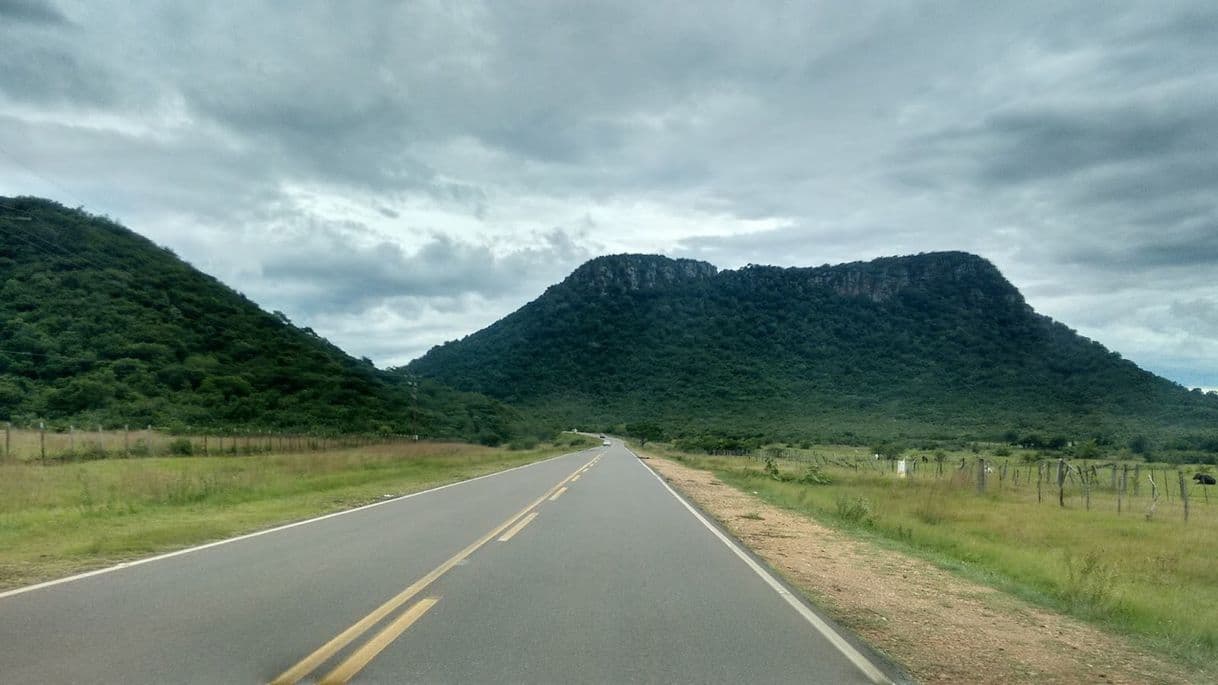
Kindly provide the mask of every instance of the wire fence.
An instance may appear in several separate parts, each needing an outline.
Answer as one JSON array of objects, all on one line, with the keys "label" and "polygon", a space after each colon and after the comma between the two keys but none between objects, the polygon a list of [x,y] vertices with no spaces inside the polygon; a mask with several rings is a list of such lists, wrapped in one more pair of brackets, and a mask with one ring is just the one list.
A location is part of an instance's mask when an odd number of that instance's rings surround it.
[{"label": "wire fence", "polygon": [[1063,458],[1027,460],[1006,458],[920,455],[894,459],[813,453],[781,448],[766,448],[758,450],[713,451],[715,456],[736,456],[756,460],[773,459],[848,470],[859,473],[913,481],[935,480],[947,486],[973,490],[979,495],[1017,495],[1065,508],[1077,508],[1143,515],[1149,519],[1157,515],[1181,515],[1186,522],[1197,506],[1208,507],[1218,494],[1211,496],[1210,490],[1215,488],[1214,477],[1203,469],[1111,460],[1067,459]]},{"label": "wire fence", "polygon": [[101,426],[49,428],[43,422],[22,428],[6,422],[3,426],[3,442],[0,460],[7,462],[35,462],[49,464],[97,459],[166,456],[225,456],[337,450],[377,444],[388,444],[418,441],[418,435],[377,433],[373,434],[305,433],[216,430],[181,433],[147,426],[140,428],[105,429]]}]

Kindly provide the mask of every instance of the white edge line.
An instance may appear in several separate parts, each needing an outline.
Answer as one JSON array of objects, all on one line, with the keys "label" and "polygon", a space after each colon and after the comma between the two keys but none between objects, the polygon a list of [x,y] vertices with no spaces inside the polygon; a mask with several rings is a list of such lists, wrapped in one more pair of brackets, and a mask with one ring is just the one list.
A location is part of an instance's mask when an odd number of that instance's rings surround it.
[{"label": "white edge line", "polygon": [[0,592],[1,599],[124,569],[253,538],[388,504],[493,477],[521,469],[539,465],[543,463],[591,450],[583,450],[564,454],[472,478],[360,506],[237,536],[153,556],[120,563],[115,565],[53,580]]},{"label": "white edge line", "polygon": [[636,459],[641,467],[653,476],[699,521],[727,546],[824,637],[873,682],[879,684],[888,684],[892,682],[886,675],[818,615],[812,611],[769,572],[761,566],[737,544],[706,519],[699,511],[681,496],[655,471],[644,464],[632,450],[626,448]]}]

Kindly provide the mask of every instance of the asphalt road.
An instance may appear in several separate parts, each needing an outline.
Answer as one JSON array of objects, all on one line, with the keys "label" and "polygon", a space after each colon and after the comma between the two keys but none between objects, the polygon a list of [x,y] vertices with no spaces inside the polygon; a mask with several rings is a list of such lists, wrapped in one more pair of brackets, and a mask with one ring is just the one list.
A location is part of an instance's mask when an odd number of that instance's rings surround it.
[{"label": "asphalt road", "polygon": [[616,443],[472,481],[279,530],[0,598],[0,682],[49,683],[490,682],[884,683],[887,671],[867,651],[842,638],[683,502],[628,450]]}]

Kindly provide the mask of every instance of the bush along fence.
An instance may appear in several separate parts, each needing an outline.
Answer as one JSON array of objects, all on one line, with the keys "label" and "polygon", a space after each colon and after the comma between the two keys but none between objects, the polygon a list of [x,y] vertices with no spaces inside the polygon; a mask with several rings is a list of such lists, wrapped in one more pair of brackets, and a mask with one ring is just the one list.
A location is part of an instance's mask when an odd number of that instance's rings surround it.
[{"label": "bush along fence", "polygon": [[105,428],[101,426],[84,427],[73,425],[51,427],[42,421],[21,427],[7,422],[0,425],[4,432],[0,462],[38,462],[47,464],[109,458],[132,458],[158,456],[224,456],[321,451],[418,441],[419,436],[391,433],[357,434],[215,430],[175,431],[148,426],[138,427]]},{"label": "bush along fence", "polygon": [[1214,476],[1203,470],[1142,463],[1084,459],[1068,460],[1063,458],[1028,461],[982,457],[948,457],[944,455],[916,455],[892,459],[851,456],[830,456],[772,447],[758,450],[715,451],[716,456],[738,456],[756,460],[781,460],[813,464],[827,468],[833,467],[901,479],[919,480],[934,479],[947,485],[974,490],[979,495],[1023,494],[1030,497],[1034,491],[1037,503],[1055,504],[1059,507],[1114,510],[1118,514],[1140,515],[1151,520],[1168,509],[1179,514],[1187,522],[1193,509],[1198,505],[1208,507],[1212,498],[1218,498]]}]

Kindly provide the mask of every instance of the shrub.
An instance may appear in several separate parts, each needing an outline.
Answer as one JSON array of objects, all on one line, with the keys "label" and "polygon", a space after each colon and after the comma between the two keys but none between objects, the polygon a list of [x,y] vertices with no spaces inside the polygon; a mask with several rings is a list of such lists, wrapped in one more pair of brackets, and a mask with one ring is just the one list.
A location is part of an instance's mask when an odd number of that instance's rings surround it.
[{"label": "shrub", "polygon": [[777,467],[775,459],[771,456],[766,456],[764,463],[764,470],[767,475],[776,480],[782,480],[782,476]]},{"label": "shrub", "polygon": [[799,478],[799,482],[806,485],[826,485],[831,484],[832,480],[828,475],[824,473],[820,466],[816,464],[810,464],[803,476]]},{"label": "shrub", "polygon": [[836,502],[836,514],[844,522],[857,525],[870,526],[874,521],[873,507],[869,500],[863,497],[849,497],[843,494],[839,496]]},{"label": "shrub", "polygon": [[167,450],[170,455],[179,456],[193,456],[193,443],[187,438],[178,438],[169,443]]},{"label": "shrub", "polygon": [[1087,551],[1080,560],[1066,552],[1067,581],[1063,593],[1065,599],[1077,607],[1098,611],[1103,611],[1109,608],[1114,599],[1113,588],[1117,574],[1115,569],[1103,560],[1096,551]]}]

